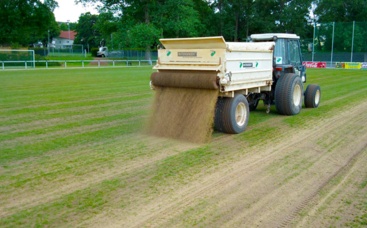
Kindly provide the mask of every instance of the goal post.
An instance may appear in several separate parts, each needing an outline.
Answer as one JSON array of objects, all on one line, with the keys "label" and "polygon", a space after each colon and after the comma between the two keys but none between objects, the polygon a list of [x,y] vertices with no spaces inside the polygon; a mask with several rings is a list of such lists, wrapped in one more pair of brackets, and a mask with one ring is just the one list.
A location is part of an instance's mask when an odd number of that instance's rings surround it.
[{"label": "goal post", "polygon": [[35,54],[34,50],[26,50],[6,49],[0,49],[0,65],[1,69],[22,68],[35,68]]}]

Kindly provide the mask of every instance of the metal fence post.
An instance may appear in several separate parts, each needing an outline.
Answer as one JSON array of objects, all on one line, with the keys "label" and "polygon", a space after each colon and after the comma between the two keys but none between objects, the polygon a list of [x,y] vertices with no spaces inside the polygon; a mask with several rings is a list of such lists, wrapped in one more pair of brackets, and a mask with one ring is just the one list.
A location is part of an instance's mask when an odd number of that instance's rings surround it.
[{"label": "metal fence post", "polygon": [[314,60],[314,44],[315,38],[316,26],[316,22],[314,19],[314,29],[313,33],[312,48],[312,63]]}]

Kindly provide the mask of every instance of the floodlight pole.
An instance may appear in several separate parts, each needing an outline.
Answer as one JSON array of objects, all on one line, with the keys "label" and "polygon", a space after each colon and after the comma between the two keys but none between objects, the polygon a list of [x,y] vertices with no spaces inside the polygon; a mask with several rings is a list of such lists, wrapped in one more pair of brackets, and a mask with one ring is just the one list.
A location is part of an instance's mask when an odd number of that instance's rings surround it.
[{"label": "floodlight pole", "polygon": [[70,41],[70,20],[67,20],[68,26],[68,37]]},{"label": "floodlight pole", "polygon": [[353,62],[353,53],[354,49],[353,51],[354,47],[354,40],[355,26],[355,21],[353,21],[353,26],[352,35],[352,39],[351,54],[351,62]]},{"label": "floodlight pole", "polygon": [[332,36],[332,40],[331,55],[331,68],[333,64],[333,54],[334,44],[334,40],[335,26],[335,22],[333,22],[333,27]]},{"label": "floodlight pole", "polygon": [[48,51],[47,55],[49,55],[50,49],[49,47],[50,43],[50,30],[48,30],[48,44],[47,45]]},{"label": "floodlight pole", "polygon": [[312,63],[314,60],[314,48],[315,44],[314,46],[315,37],[316,25],[316,21],[315,18],[313,22],[314,28],[313,35],[312,50]]},{"label": "floodlight pole", "polygon": [[[70,20],[67,20],[68,26],[68,34],[69,42],[71,42],[70,37]],[[71,45],[69,45],[69,50],[71,47]]]}]

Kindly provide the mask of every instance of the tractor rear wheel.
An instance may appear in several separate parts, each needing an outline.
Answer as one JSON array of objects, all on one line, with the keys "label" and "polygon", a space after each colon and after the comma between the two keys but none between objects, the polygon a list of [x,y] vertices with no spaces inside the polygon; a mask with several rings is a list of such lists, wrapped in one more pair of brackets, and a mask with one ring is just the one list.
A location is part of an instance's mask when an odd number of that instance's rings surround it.
[{"label": "tractor rear wheel", "polygon": [[238,94],[233,98],[218,98],[215,114],[215,129],[222,132],[232,134],[237,134],[242,132],[246,129],[249,119],[249,114],[250,114],[248,101],[242,94]]},{"label": "tractor rear wheel", "polygon": [[302,81],[300,77],[294,74],[286,74],[279,78],[275,90],[275,102],[276,108],[279,113],[283,115],[295,115],[300,112],[302,108],[302,104],[303,86]]},{"label": "tractor rear wheel", "polygon": [[304,101],[306,109],[307,108],[316,108],[319,106],[321,95],[321,91],[320,86],[313,84],[311,84],[307,86],[305,93]]}]

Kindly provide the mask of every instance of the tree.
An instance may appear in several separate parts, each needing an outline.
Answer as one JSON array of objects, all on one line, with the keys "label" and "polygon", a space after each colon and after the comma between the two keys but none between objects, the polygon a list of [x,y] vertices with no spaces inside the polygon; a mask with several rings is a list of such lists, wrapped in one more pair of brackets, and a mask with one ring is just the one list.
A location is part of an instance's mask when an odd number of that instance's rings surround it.
[{"label": "tree", "polygon": [[79,44],[83,44],[85,48],[86,47],[90,48],[94,47],[98,47],[100,42],[102,39],[100,35],[100,33],[96,28],[96,24],[98,20],[98,15],[93,15],[89,12],[88,12],[84,14],[82,14],[79,18],[78,23],[76,27],[76,30],[77,34],[74,43]]},{"label": "tree", "polygon": [[160,10],[161,13],[159,14],[161,17],[160,21],[162,26],[164,36],[169,37],[193,37],[199,35],[199,28],[201,28],[201,24],[199,20],[199,14],[195,8],[193,1],[189,0],[167,0]]},{"label": "tree", "polygon": [[[334,27],[334,51],[338,51],[342,52],[351,50],[352,46],[353,28],[353,22],[355,23],[354,30],[354,43],[353,47],[355,52],[367,51],[367,46],[365,37],[367,36],[367,32],[362,23],[357,23],[367,21],[367,0],[355,0],[351,1],[335,0],[315,0],[316,7],[315,14],[319,22],[323,22],[322,26],[318,27],[319,33],[318,31],[319,36],[318,40],[324,39],[325,43],[323,50],[330,51],[332,46],[332,37],[333,25]],[[331,22],[337,22],[334,24]]]},{"label": "tree", "polygon": [[213,11],[216,11],[217,30],[220,35],[224,36],[226,40],[234,40],[232,41],[246,40],[248,28],[249,17],[252,11],[251,7],[254,2],[251,0],[218,0],[213,2]]},{"label": "tree", "polygon": [[[197,9],[203,9],[205,5],[197,0],[138,0],[103,0],[99,1],[93,0],[78,0],[78,2],[85,4],[90,3],[101,2],[103,6],[102,11],[105,11],[120,15],[118,22],[113,24],[117,27],[118,40],[124,47],[137,48],[142,48],[141,45],[145,45],[146,52],[149,53],[152,46],[158,43],[158,37],[164,37],[198,36],[202,34],[211,35],[207,32],[201,31],[209,31],[204,28],[211,27],[201,24],[200,17],[204,19],[205,15],[200,15]],[[147,58],[150,58],[148,53]]]},{"label": "tree", "polygon": [[47,43],[48,36],[57,36],[59,33],[59,29],[52,11],[57,6],[57,2],[53,0],[46,0],[44,4],[38,0],[3,0],[0,5],[0,21],[2,21],[0,28],[0,44],[5,45],[10,45],[17,46],[15,45],[27,46],[38,41],[42,41],[43,43]]},{"label": "tree", "polygon": [[218,33],[226,38],[226,40],[243,41],[247,39],[250,34],[257,33],[267,33],[271,32],[280,33],[284,32],[292,33],[296,33],[302,36],[311,29],[307,24],[307,17],[312,0],[229,0],[216,0],[212,5],[214,11],[216,15],[216,19],[214,24],[217,28]]},{"label": "tree", "polygon": [[116,17],[115,18],[111,12],[103,12],[98,15],[97,23],[96,21],[95,25],[94,25],[97,31],[99,31],[100,34],[102,39],[104,39],[107,43],[113,47],[113,34],[117,32],[118,30],[118,20]]},{"label": "tree", "polygon": [[253,33],[266,33],[270,32],[281,33],[295,33],[303,37],[312,28],[308,25],[307,18],[311,4],[312,0],[264,0],[260,1],[255,1],[254,6],[254,14],[253,19],[251,24],[252,26]]},{"label": "tree", "polygon": [[76,30],[77,24],[78,23],[69,22],[71,23],[67,22],[59,22],[59,26],[60,30],[64,31],[68,31],[69,29],[72,30]]},{"label": "tree", "polygon": [[337,0],[316,0],[314,1],[317,6],[315,13],[319,19],[319,21],[326,22],[342,22],[363,21],[367,21],[367,0],[355,0],[351,1]]},{"label": "tree", "polygon": [[218,35],[218,33],[216,33],[216,26],[212,26],[214,25],[215,18],[215,14],[212,8],[213,1],[209,0],[205,1],[206,0],[193,0],[194,5],[194,9],[197,11],[198,15],[199,25],[196,27],[198,31],[198,36],[204,36],[202,37],[209,36]]},{"label": "tree", "polygon": [[[104,6],[102,10],[109,12],[121,14],[120,21],[118,28],[118,41],[122,43],[126,48],[126,46],[131,47],[138,48],[140,47],[135,45],[147,44],[147,41],[146,37],[153,35],[148,32],[158,31],[157,29],[151,21],[151,13],[156,11],[159,1],[149,0],[103,0],[99,1],[93,0],[78,0],[76,1],[84,4],[96,2],[101,2]],[[150,51],[151,47],[156,41],[145,46],[146,52],[146,58],[150,60]],[[132,41],[131,34],[134,34],[135,36]],[[142,34],[143,30],[149,34]]]},{"label": "tree", "polygon": [[[146,28],[154,28],[155,31],[161,31],[160,37],[179,37],[208,36],[223,35],[227,41],[243,41],[247,39],[250,34],[256,33],[279,32],[296,33],[302,37],[313,33],[312,27],[307,21],[312,0],[78,0],[76,1],[84,4],[102,2],[102,10],[119,16],[116,21],[118,37],[125,48],[143,42],[135,42],[131,36],[135,26],[141,26],[141,24],[147,24]],[[139,37],[134,37],[134,39],[139,39]]]}]

